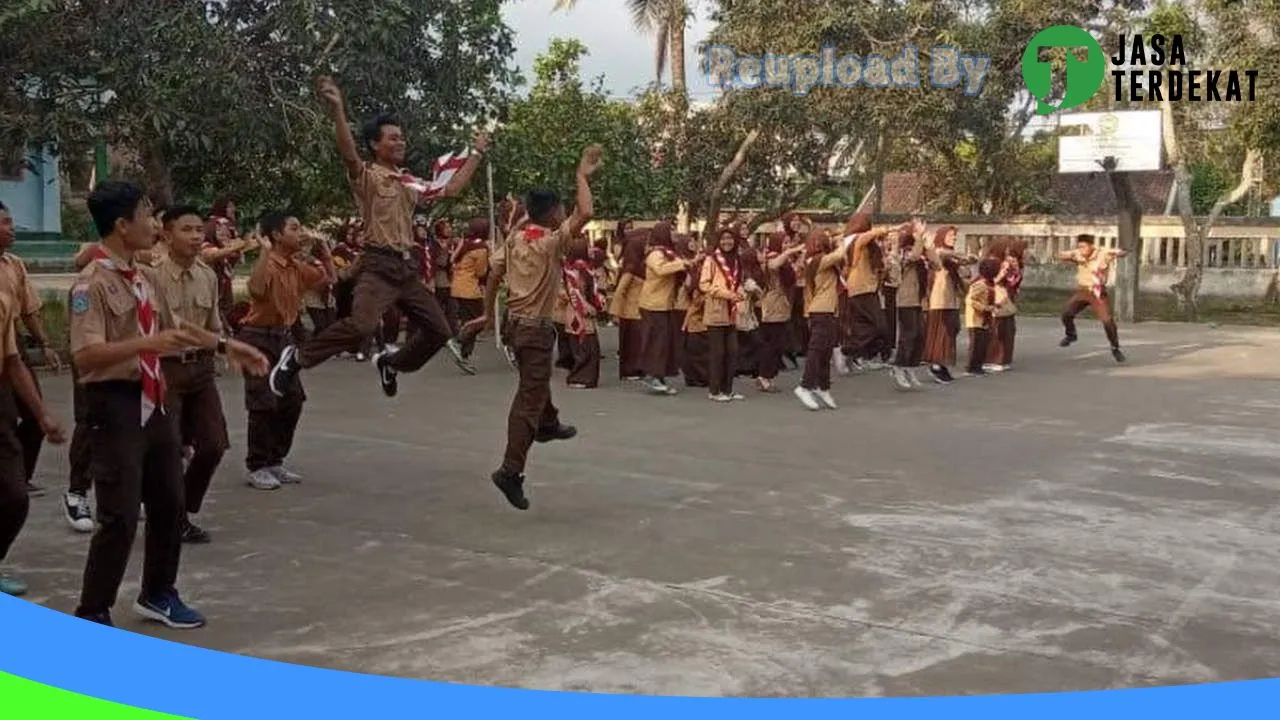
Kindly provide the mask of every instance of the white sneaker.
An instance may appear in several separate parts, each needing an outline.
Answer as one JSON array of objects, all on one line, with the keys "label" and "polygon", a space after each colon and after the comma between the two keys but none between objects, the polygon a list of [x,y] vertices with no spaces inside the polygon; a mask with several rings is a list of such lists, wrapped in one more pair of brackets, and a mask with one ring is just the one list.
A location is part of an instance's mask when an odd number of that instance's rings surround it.
[{"label": "white sneaker", "polygon": [[822,409],[813,392],[801,386],[797,386],[794,390],[795,395],[806,408],[812,411],[816,411]]},{"label": "white sneaker", "polygon": [[746,397],[742,394],[734,392],[728,396],[731,401],[745,401]]},{"label": "white sneaker", "polygon": [[907,391],[911,390],[913,386],[907,376],[907,372],[903,369],[898,367],[894,367],[890,369],[891,378],[896,389],[903,391]]},{"label": "white sneaker", "polygon": [[708,397],[711,401],[716,402],[724,403],[731,402],[732,400],[731,396],[724,394],[709,394]]},{"label": "white sneaker", "polygon": [[924,383],[920,379],[916,373],[916,369],[904,369],[904,374],[913,388],[919,389],[924,387]]},{"label": "white sneaker", "polygon": [[876,371],[884,369],[889,366],[877,359],[865,359],[857,362],[859,368],[865,371]]},{"label": "white sneaker", "polygon": [[984,371],[991,373],[997,373],[1002,372],[1006,369],[1005,366],[997,364],[991,364],[989,363],[982,366]]},{"label": "white sneaker", "polygon": [[267,469],[283,484],[300,484],[304,478],[301,475],[282,465]]},{"label": "white sneaker", "polygon": [[68,492],[64,496],[63,510],[65,518],[72,529],[79,533],[92,533],[95,527],[89,502],[87,497]]},{"label": "white sneaker", "polygon": [[247,484],[256,489],[261,490],[278,490],[281,486],[281,482],[271,470],[267,468],[263,468],[252,472],[248,475]]},{"label": "white sneaker", "polygon": [[838,409],[838,406],[830,391],[826,390],[818,390],[812,392],[828,409]]}]

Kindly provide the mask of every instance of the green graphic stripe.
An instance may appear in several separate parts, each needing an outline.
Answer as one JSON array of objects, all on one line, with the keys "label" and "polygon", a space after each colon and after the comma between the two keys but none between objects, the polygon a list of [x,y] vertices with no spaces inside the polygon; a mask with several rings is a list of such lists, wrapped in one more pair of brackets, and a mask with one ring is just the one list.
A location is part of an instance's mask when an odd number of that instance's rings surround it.
[{"label": "green graphic stripe", "polygon": [[185,718],[131,707],[80,695],[0,672],[0,716],[8,720],[64,720],[68,719],[91,720],[192,720]]}]

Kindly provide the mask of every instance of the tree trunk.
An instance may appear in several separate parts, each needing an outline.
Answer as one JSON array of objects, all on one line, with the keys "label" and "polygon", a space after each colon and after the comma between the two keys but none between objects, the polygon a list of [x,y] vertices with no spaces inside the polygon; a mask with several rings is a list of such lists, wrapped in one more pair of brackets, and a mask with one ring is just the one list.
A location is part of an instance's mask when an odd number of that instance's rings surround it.
[{"label": "tree trunk", "polygon": [[1140,272],[1142,252],[1141,228],[1143,212],[1140,202],[1133,191],[1129,173],[1108,171],[1107,175],[1112,187],[1117,207],[1118,246],[1120,250],[1126,251],[1127,256],[1119,259],[1116,268],[1117,274],[1116,285],[1115,312],[1119,321],[1129,323],[1135,322],[1137,315],[1136,309],[1140,290]]},{"label": "tree trunk", "polygon": [[139,151],[140,159],[145,179],[147,193],[154,203],[161,205],[170,205],[173,201],[173,184],[171,168],[167,164],[163,150],[158,141],[144,142]]},{"label": "tree trunk", "polygon": [[885,166],[890,146],[890,140],[886,128],[882,125],[877,132],[877,147],[875,159],[875,185],[878,189],[875,196],[873,215],[878,216],[882,214],[884,191]]},{"label": "tree trunk", "polygon": [[[668,37],[668,48],[672,85],[672,91],[675,96],[672,112],[672,129],[676,142],[676,162],[683,165],[687,150],[686,123],[688,110],[687,73],[685,58],[685,32],[688,13],[687,5],[683,2],[674,3]],[[677,209],[677,229],[684,234],[688,234],[691,222],[689,203],[680,202]]]},{"label": "tree trunk", "polygon": [[710,190],[708,199],[707,214],[704,224],[704,241],[709,233],[713,233],[717,227],[719,211],[720,197],[724,189],[744,162],[750,148],[757,140],[760,134],[759,129],[752,129],[740,144],[734,156],[722,171]]}]

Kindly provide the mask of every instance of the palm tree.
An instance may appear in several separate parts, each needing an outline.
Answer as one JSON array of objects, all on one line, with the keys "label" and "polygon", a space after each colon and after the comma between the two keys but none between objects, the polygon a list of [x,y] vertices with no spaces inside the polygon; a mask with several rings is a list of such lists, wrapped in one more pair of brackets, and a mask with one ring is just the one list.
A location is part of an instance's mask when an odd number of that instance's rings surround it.
[{"label": "palm tree", "polygon": [[[687,89],[687,80],[685,58],[685,27],[691,11],[687,0],[626,0],[635,27],[644,34],[652,33],[656,34],[655,56],[656,80],[661,85],[663,73],[670,66],[672,88],[683,94]],[[554,10],[572,10],[579,0],[556,0]]]}]

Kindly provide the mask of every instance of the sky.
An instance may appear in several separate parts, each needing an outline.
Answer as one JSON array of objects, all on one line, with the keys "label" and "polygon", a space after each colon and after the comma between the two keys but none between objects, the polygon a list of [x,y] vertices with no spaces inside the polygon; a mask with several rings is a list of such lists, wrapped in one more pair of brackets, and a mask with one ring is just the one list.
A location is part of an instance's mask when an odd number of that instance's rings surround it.
[{"label": "sky", "polygon": [[[503,16],[516,35],[515,63],[527,77],[531,77],[533,59],[548,48],[551,38],[578,38],[587,48],[590,54],[581,61],[584,80],[605,75],[605,89],[612,94],[625,97],[653,80],[654,74],[654,36],[639,33],[633,25],[624,0],[580,0],[574,10],[553,12],[554,0],[513,0],[504,6]],[[696,17],[686,29],[686,63],[690,94],[694,101],[712,99],[713,92],[698,68],[697,47],[707,36],[713,24],[707,19],[709,8],[695,4]]]}]

